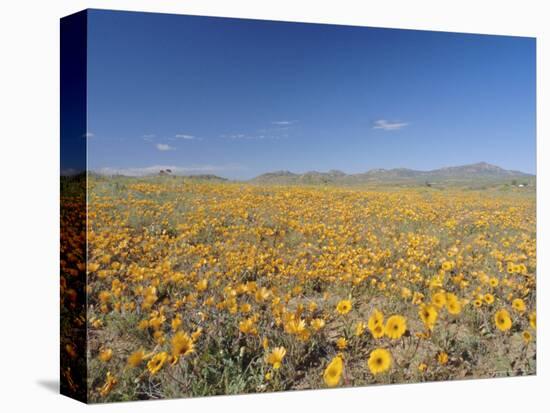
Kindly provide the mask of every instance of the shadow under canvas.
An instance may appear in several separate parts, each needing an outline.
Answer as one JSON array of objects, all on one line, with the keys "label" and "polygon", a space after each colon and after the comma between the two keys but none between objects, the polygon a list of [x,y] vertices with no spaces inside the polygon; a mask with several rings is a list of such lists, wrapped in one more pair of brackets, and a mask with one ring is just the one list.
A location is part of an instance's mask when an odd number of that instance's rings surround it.
[{"label": "shadow under canvas", "polygon": [[59,394],[60,390],[60,384],[58,379],[42,379],[37,381],[37,384],[47,390],[54,393]]}]

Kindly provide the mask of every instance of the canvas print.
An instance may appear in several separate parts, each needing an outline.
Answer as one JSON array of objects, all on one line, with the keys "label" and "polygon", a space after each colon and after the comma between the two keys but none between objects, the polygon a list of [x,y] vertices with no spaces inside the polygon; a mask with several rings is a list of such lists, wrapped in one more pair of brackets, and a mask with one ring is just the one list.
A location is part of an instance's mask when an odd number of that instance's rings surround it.
[{"label": "canvas print", "polygon": [[99,10],[87,10],[61,19],[61,393],[91,403],[236,394],[531,375],[536,373],[536,221],[535,38]]}]

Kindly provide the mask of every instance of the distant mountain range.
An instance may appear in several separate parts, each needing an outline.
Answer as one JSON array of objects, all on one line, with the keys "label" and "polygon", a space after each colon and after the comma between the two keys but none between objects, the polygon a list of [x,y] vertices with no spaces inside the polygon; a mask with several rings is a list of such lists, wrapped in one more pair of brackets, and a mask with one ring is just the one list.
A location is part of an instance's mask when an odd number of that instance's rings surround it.
[{"label": "distant mountain range", "polygon": [[312,171],[300,174],[284,171],[269,172],[253,178],[250,182],[280,184],[330,184],[334,183],[347,184],[392,183],[397,184],[416,183],[435,184],[445,182],[451,182],[461,183],[481,181],[517,181],[517,183],[533,181],[534,175],[512,170],[507,170],[500,167],[483,162],[473,164],[441,168],[427,171],[423,171],[404,168],[386,169],[373,169],[363,173],[347,174],[338,170],[331,170],[327,172]]},{"label": "distant mountain range", "polygon": [[[265,173],[244,182],[260,184],[294,185],[384,185],[415,186],[419,185],[436,186],[458,185],[472,187],[480,187],[488,185],[513,184],[520,186],[535,186],[535,175],[513,170],[509,170],[484,162],[474,164],[441,168],[427,171],[416,170],[404,168],[386,169],[372,169],[366,172],[353,174],[347,174],[338,170],[330,170],[326,172],[311,171],[303,173],[295,173],[288,171],[278,171]],[[232,181],[214,174],[190,174],[182,175],[171,169],[164,168],[140,176],[144,177],[167,176],[181,176],[187,179],[202,181],[219,182]],[[138,176],[136,175],[126,175],[120,172],[108,174],[104,173],[91,172],[92,175],[103,176]]]}]

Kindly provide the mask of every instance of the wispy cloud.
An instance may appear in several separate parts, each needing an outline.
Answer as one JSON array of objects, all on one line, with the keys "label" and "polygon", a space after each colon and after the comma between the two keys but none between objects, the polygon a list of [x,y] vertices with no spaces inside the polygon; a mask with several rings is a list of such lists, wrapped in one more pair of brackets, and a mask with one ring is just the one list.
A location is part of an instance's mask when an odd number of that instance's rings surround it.
[{"label": "wispy cloud", "polygon": [[226,165],[198,165],[184,166],[162,165],[157,165],[145,167],[126,168],[104,167],[92,171],[102,175],[115,175],[136,176],[134,177],[153,175],[159,174],[161,170],[170,170],[173,175],[187,175],[210,174],[221,174],[225,172],[236,171],[246,169],[242,166],[237,164],[230,164]]},{"label": "wispy cloud", "polygon": [[285,120],[283,121],[275,121],[269,122],[271,126],[262,128],[249,133],[233,133],[220,135],[221,138],[236,140],[274,140],[288,138],[291,131],[295,128],[294,124],[299,121],[293,120]]},{"label": "wispy cloud", "polygon": [[379,129],[387,131],[392,131],[401,129],[407,126],[409,124],[405,122],[396,122],[388,121],[384,119],[374,121],[373,129]]},{"label": "wispy cloud", "polygon": [[271,134],[267,134],[261,130],[259,134],[223,134],[219,137],[232,140],[272,140],[284,138],[288,137],[288,134],[276,134],[278,135]]},{"label": "wispy cloud", "polygon": [[167,144],[159,143],[156,145],[157,150],[162,151],[170,151],[175,150],[175,148]]},{"label": "wispy cloud", "polygon": [[193,135],[187,134],[176,134],[174,137],[178,139],[189,140],[200,140],[202,139],[198,137]]},{"label": "wispy cloud", "polygon": [[220,135],[220,137],[228,139],[254,139],[254,137],[252,136],[240,133],[236,133],[238,134],[224,134]]},{"label": "wispy cloud", "polygon": [[153,141],[156,137],[156,135],[154,134],[146,134],[142,136],[142,139],[149,142]]},{"label": "wispy cloud", "polygon": [[272,121],[271,124],[281,126],[285,126],[292,125],[298,122],[297,120],[281,120],[277,121]]}]

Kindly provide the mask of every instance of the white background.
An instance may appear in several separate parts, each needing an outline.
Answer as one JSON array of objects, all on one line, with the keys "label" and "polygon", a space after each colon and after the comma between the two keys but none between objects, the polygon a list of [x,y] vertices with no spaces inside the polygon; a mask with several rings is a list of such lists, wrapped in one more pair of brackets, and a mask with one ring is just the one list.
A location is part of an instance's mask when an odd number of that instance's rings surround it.
[{"label": "white background", "polygon": [[57,394],[58,369],[58,277],[59,74],[59,18],[88,7],[281,20],[334,23],[387,27],[533,36],[537,36],[538,82],[538,325],[538,376],[517,378],[284,393],[151,402],[138,402],[96,406],[95,411],[139,412],[144,411],[289,411],[426,411],[462,412],[466,409],[496,412],[543,411],[550,383],[548,328],[548,305],[543,298],[549,295],[545,272],[548,267],[548,219],[544,212],[548,205],[549,188],[545,185],[550,166],[542,160],[549,155],[545,137],[549,129],[549,29],[550,13],[544,9],[545,1],[491,1],[487,0],[433,1],[414,0],[392,1],[325,1],[163,0],[51,0],[47,1],[5,0],[0,5],[0,330],[0,407],[3,411],[35,411],[76,412],[84,410],[85,406]]}]

